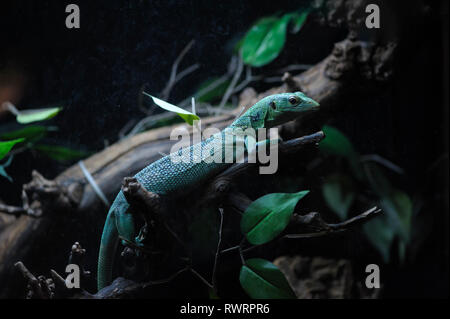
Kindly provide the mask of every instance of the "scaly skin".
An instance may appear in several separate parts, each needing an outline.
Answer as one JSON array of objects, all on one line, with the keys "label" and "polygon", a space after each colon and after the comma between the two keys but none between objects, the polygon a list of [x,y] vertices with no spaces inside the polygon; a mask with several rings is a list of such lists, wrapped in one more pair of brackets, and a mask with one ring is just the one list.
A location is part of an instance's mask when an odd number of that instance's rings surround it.
[{"label": "scaly skin", "polygon": [[[221,132],[189,148],[187,153],[190,158],[200,155],[202,149],[218,147],[224,150],[226,134],[249,128],[256,130],[262,128],[269,128],[292,120],[304,112],[316,109],[320,105],[300,92],[294,93],[285,93],[269,96],[261,100],[254,105],[228,127]],[[147,190],[163,196],[168,196],[178,191],[188,189],[196,184],[205,180],[232,164],[223,162],[219,163],[204,160],[200,161],[183,161],[175,164],[171,154],[152,163],[135,175],[136,180]],[[119,241],[119,235],[129,241],[134,241],[135,234],[133,215],[128,212],[129,205],[122,191],[120,191],[109,210],[102,235],[98,264],[98,273],[97,284],[99,290],[110,284],[115,255]]]}]

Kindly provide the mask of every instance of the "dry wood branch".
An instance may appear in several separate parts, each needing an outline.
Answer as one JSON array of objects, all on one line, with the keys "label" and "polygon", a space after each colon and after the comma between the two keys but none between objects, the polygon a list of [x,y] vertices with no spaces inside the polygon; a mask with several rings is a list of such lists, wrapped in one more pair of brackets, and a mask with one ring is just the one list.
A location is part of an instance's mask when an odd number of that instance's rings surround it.
[{"label": "dry wood branch", "polygon": [[[295,152],[307,145],[315,145],[319,143],[324,137],[325,139],[325,134],[321,131],[315,133],[280,143],[279,150],[281,154],[286,154]],[[238,163],[234,164],[223,172],[218,175],[215,179],[216,189],[219,189],[224,186],[220,184],[225,180],[230,179],[240,174],[256,163],[252,163],[248,161],[248,157],[246,157],[243,163]]]},{"label": "dry wood branch", "polygon": [[293,229],[297,227],[301,229],[301,231],[309,230],[314,232],[304,232],[296,234],[287,234],[283,236],[286,238],[309,238],[322,236],[344,231],[368,221],[381,213],[381,209],[374,207],[358,215],[343,222],[334,224],[325,222],[319,213],[313,212],[305,215],[294,214],[291,221]]},{"label": "dry wood branch", "polygon": [[28,215],[32,216],[32,213],[23,207],[12,206],[6,205],[0,203],[0,213],[14,215],[17,217],[21,215]]},{"label": "dry wood branch", "polygon": [[54,285],[53,281],[42,276],[36,277],[27,269],[23,263],[19,261],[13,265],[22,273],[22,274],[27,281],[28,285],[27,286],[27,293],[26,295],[27,299],[37,298],[38,299],[52,299],[54,295]]}]

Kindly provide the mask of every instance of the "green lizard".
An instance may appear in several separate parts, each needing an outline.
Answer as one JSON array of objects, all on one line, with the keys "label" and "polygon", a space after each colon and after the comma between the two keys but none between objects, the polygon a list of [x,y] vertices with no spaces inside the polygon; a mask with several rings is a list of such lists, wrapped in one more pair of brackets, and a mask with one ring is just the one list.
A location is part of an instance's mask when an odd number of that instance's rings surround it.
[{"label": "green lizard", "polygon": [[[201,161],[191,160],[196,156],[202,156],[205,149],[215,150],[217,146],[226,152],[233,148],[235,144],[230,145],[223,142],[228,134],[233,134],[237,131],[243,132],[247,129],[257,130],[263,128],[270,128],[294,119],[304,112],[317,109],[320,104],[300,92],[271,95],[260,100],[224,130],[197,144],[193,145],[186,149],[189,160],[174,162],[173,154],[181,152],[172,153],[152,163],[135,175],[138,182],[147,190],[163,196],[167,196],[190,187],[209,178],[232,163],[227,163],[208,160],[209,155],[213,156],[214,152],[209,151],[207,157],[202,157]],[[119,241],[119,236],[134,243],[135,227],[133,215],[128,211],[129,205],[122,191],[120,191],[109,210],[102,235],[98,263],[98,270],[97,285],[99,290],[110,284],[114,259]],[[254,150],[245,143],[248,152]],[[263,145],[260,141],[257,145]],[[234,158],[240,155],[235,154]],[[221,159],[225,158],[221,154]]]}]

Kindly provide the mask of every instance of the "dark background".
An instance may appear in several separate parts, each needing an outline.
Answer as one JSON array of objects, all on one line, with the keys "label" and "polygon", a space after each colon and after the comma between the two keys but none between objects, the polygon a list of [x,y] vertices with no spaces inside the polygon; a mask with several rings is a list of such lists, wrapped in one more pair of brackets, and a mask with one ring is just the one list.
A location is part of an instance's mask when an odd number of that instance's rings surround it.
[{"label": "dark background", "polygon": [[[263,16],[298,9],[305,1],[221,1],[75,1],[81,12],[81,29],[65,29],[65,6],[73,1],[19,1],[1,2],[0,13],[0,93],[6,92],[7,83],[16,83],[14,94],[4,95],[20,108],[35,108],[61,103],[65,109],[53,121],[60,131],[49,139],[53,142],[90,152],[102,149],[106,141],[111,144],[116,141],[118,132],[130,119],[145,116],[137,107],[140,88],[145,84],[148,92],[160,92],[167,81],[173,61],[188,42],[194,38],[195,45],[182,64],[187,66],[198,61],[202,67],[173,91],[170,101],[176,102],[194,92],[199,83],[211,76],[224,74],[233,45],[257,19]],[[415,263],[399,270],[395,268],[387,274],[389,284],[385,296],[446,296],[448,291],[448,198],[445,194],[448,187],[448,1],[399,1],[384,5],[389,13],[379,36],[381,40],[399,39],[392,82],[364,100],[364,107],[355,108],[330,122],[348,135],[361,153],[380,153],[406,170],[406,178],[401,181],[403,189],[413,194],[423,188],[431,202],[428,209],[433,210],[433,235],[428,238]],[[285,49],[272,67],[295,63],[314,64],[329,54],[334,44],[347,36],[346,26],[332,27],[312,22],[305,25],[301,35],[289,38]],[[50,179],[67,167],[36,154],[32,157],[25,152],[17,157],[8,171],[15,179],[13,186],[4,179],[0,180],[0,197],[11,204],[18,203],[21,185],[29,181],[31,169],[36,169]],[[10,115],[0,113],[1,130],[14,126]],[[430,174],[424,174],[445,153],[447,160]],[[427,12],[418,10],[425,4]],[[350,108],[355,101],[348,100]]]}]

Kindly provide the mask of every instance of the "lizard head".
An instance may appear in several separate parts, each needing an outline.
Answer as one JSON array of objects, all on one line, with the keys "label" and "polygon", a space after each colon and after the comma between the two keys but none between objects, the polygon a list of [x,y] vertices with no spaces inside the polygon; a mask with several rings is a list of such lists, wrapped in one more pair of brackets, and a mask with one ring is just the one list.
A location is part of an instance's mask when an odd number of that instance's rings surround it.
[{"label": "lizard head", "polygon": [[272,95],[265,98],[260,101],[262,105],[266,108],[265,121],[265,127],[272,127],[292,120],[299,116],[303,113],[320,109],[319,108],[319,103],[308,97],[303,92],[297,92],[293,93],[284,93]]}]

